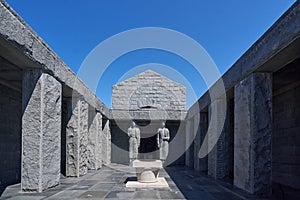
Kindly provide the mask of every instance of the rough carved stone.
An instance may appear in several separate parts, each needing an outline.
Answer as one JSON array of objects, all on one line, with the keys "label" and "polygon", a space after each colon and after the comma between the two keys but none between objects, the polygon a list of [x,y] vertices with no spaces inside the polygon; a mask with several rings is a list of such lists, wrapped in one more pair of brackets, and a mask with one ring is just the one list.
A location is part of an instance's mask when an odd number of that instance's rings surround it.
[{"label": "rough carved stone", "polygon": [[103,164],[110,164],[111,162],[111,133],[110,124],[109,120],[105,120],[107,121],[103,121],[104,125],[103,131],[102,142],[102,158]]},{"label": "rough carved stone", "polygon": [[49,75],[45,74],[38,70],[32,70],[30,71],[25,71],[23,78],[23,106],[22,129],[22,168],[21,187],[23,191],[36,191],[41,192],[46,189],[53,187],[59,184],[60,174],[60,158],[61,108],[61,95],[62,91],[61,84],[55,79]]},{"label": "rough carved stone", "polygon": [[102,167],[102,155],[101,151],[102,135],[102,116],[99,112],[95,112],[94,109],[89,116],[90,120],[91,120],[91,124],[89,128],[88,137],[88,146],[87,146],[89,154],[88,165],[88,169],[91,169],[96,170]]},{"label": "rough carved stone", "polygon": [[195,138],[193,144],[194,142],[194,169],[198,171],[200,170],[200,163],[199,154],[201,142],[200,127],[200,113],[198,113],[194,116],[193,123],[193,127]]},{"label": "rough carved stone", "polygon": [[[218,99],[212,102],[210,106],[209,113],[211,119],[211,123],[210,128],[212,134],[209,134],[208,141],[208,145],[214,145],[211,151],[208,155],[208,175],[209,175],[217,179],[222,179],[228,176],[229,170],[229,149],[228,145],[229,145],[228,139],[229,131],[229,117],[227,116],[228,110],[228,104],[224,102],[226,99]],[[215,117],[216,118],[212,119],[211,111],[215,112]],[[221,126],[217,126],[217,124],[222,124]],[[217,140],[216,144],[213,142]],[[226,109],[223,108],[226,106]]]},{"label": "rough carved stone", "polygon": [[272,85],[271,74],[265,73],[254,73],[235,86],[235,119],[234,142],[234,185],[251,193],[268,196],[271,192],[271,144],[272,122]]},{"label": "rough carved stone", "polygon": [[[207,143],[208,141],[204,139],[206,135],[208,127],[208,113],[206,112],[200,112],[200,143],[203,148],[206,148],[206,152],[207,150]],[[206,172],[208,169],[208,156],[203,157],[205,158],[199,158],[199,170],[203,172]],[[197,152],[197,156],[199,156],[199,152]]]},{"label": "rough carved stone", "polygon": [[131,78],[119,83],[113,87],[112,102],[112,109],[135,110],[146,108],[150,108],[162,110],[185,110],[186,99],[185,92],[185,87],[158,74],[150,70],[148,70]]},{"label": "rough carved stone", "polygon": [[87,174],[88,153],[87,149],[88,143],[88,105],[86,102],[76,98],[73,98],[73,101],[68,104],[68,110],[69,120],[67,125],[66,136],[66,163],[66,176],[77,177]]}]

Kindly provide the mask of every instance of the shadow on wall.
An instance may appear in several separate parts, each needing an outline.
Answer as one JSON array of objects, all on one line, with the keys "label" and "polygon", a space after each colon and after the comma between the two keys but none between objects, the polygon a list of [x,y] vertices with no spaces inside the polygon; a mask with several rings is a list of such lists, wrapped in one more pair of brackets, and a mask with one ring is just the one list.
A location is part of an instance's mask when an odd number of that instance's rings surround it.
[{"label": "shadow on wall", "polygon": [[[127,130],[130,125],[130,120],[126,121],[111,121],[112,146],[112,163],[116,163],[128,165],[129,163],[129,139],[127,134]],[[141,132],[141,142],[139,150],[139,159],[154,158],[158,158],[157,144],[156,137],[157,130],[160,126],[161,121],[157,121],[149,123],[143,123],[143,121],[136,122]],[[169,129],[171,138],[170,139],[169,155],[172,160],[172,153],[180,154],[179,158],[176,158],[170,165],[184,165],[184,149],[182,149],[182,152],[178,152],[178,149],[184,148],[184,139],[177,139],[177,143],[172,142],[173,139],[178,136],[179,137],[183,136],[183,133],[180,127],[180,121],[167,121],[166,126]],[[182,144],[177,144],[178,142],[182,142]]]},{"label": "shadow on wall", "polygon": [[22,102],[22,98],[21,93],[13,90],[4,86],[0,85],[0,138],[1,136],[0,143],[0,197],[6,187],[13,184],[20,183],[21,177],[21,132]]}]

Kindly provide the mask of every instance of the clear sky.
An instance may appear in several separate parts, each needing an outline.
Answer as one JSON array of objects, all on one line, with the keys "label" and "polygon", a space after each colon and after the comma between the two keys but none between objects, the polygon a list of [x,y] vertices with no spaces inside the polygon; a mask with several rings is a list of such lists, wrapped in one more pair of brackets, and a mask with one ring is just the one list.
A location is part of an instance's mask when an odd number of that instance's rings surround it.
[{"label": "clear sky", "polygon": [[[291,0],[229,0],[225,1],[207,0],[127,0],[88,0],[84,1],[74,0],[6,0],[12,7],[46,42],[71,69],[76,73],[89,53],[99,44],[110,37],[127,30],[145,27],[160,27],[175,30],[188,36],[198,42],[209,54],[222,75],[295,1]],[[152,63],[153,69],[172,79],[185,85],[189,84],[195,93],[194,97],[189,90],[187,94],[187,108],[208,89],[203,80],[190,63],[173,53],[155,49],[145,49],[131,52],[121,56],[110,65],[102,76],[94,91],[107,106],[111,108],[111,87],[116,83],[147,68],[152,68],[146,63]],[[177,79],[170,70],[158,71],[166,66],[170,67],[183,77]],[[88,77],[80,77],[88,84]],[[117,44],[114,48],[118,48]]]}]

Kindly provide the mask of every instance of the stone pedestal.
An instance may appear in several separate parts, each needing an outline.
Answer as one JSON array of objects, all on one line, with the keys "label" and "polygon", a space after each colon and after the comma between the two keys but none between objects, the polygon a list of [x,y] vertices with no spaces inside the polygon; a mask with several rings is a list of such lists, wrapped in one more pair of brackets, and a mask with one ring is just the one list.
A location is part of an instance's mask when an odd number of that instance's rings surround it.
[{"label": "stone pedestal", "polygon": [[60,169],[61,121],[61,102],[62,88],[60,83],[55,79],[49,75],[38,70],[24,71],[22,90],[22,105],[23,109],[22,126],[22,148],[21,185],[22,191],[34,191],[41,192],[46,189],[53,187],[59,184],[60,174]]},{"label": "stone pedestal", "polygon": [[69,99],[67,111],[69,120],[67,124],[66,133],[66,176],[73,177],[78,177],[87,174],[88,157],[88,153],[87,149],[88,143],[88,104],[84,101],[77,98]]},{"label": "stone pedestal", "polygon": [[136,169],[137,181],[143,183],[153,183],[158,181],[159,170],[162,168],[162,161],[158,160],[135,160],[134,159],[132,167]]},{"label": "stone pedestal", "polygon": [[271,194],[271,144],[272,122],[272,85],[271,74],[265,73],[254,73],[235,86],[234,97],[235,102],[234,111],[235,109],[234,132],[234,185],[251,193],[267,196]]},{"label": "stone pedestal", "polygon": [[89,154],[88,165],[88,169],[96,170],[102,167],[102,155],[101,151],[102,135],[102,115],[98,112],[95,111],[95,109],[93,109],[89,111],[89,120],[91,123],[89,127],[88,138],[88,150]]}]

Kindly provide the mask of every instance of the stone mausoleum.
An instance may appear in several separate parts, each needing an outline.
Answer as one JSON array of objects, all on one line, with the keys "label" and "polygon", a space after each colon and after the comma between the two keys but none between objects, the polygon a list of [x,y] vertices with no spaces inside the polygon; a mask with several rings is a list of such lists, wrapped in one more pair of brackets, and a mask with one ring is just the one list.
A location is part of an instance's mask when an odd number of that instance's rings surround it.
[{"label": "stone mausoleum", "polygon": [[[51,188],[55,189],[61,183],[62,177],[73,177],[80,179],[92,170],[100,170],[115,163],[128,165],[128,139],[126,132],[132,119],[136,122],[141,131],[142,136],[139,157],[145,159],[155,159],[158,151],[153,144],[159,123],[164,120],[171,134],[170,151],[164,166],[184,166],[200,176],[216,179],[231,185],[240,191],[259,196],[271,197],[275,195],[291,199],[299,199],[300,181],[300,78],[300,2],[296,1],[234,64],[216,83],[188,109],[185,104],[185,88],[177,83],[149,70],[113,86],[112,108],[108,108],[19,16],[6,2],[0,1],[0,8],[0,194],[10,185],[19,184],[21,192],[33,192],[40,193]],[[225,91],[221,93],[216,90],[216,85],[221,79],[224,83]],[[199,149],[210,150],[208,155],[199,156]],[[210,92],[214,92],[214,98],[210,97]],[[217,131],[222,134],[216,139]],[[100,173],[99,182],[104,179]]]},{"label": "stone mausoleum", "polygon": [[[113,86],[112,97],[112,104],[111,115],[113,119],[111,123],[112,151],[112,162],[127,164],[129,163],[128,156],[128,137],[126,132],[131,120],[135,121],[141,130],[140,159],[153,159],[158,158],[157,144],[156,140],[157,134],[157,129],[159,128],[162,121],[166,121],[167,125],[171,133],[171,141],[177,134],[178,139],[170,143],[170,154],[169,159],[175,159],[171,156],[177,156],[171,152],[179,151],[180,147],[185,147],[184,139],[179,140],[179,137],[183,137],[179,127],[183,128],[182,122],[186,114],[186,94],[185,87],[175,82],[170,80],[151,70],[147,70],[127,80],[125,80]],[[176,163],[184,164],[184,157],[178,158]],[[185,152],[184,148],[181,149],[181,155]]]}]

